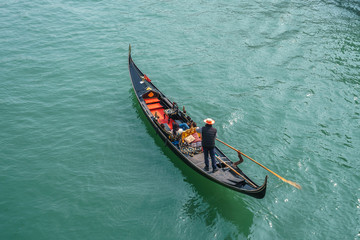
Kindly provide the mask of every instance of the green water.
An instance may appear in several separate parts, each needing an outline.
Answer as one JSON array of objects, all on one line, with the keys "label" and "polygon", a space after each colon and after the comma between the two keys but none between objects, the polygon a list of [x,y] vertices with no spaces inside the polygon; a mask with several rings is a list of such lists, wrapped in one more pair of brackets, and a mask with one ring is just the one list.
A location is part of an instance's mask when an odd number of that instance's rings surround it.
[{"label": "green water", "polygon": [[[86,1],[2,0],[0,7],[0,239],[360,239],[360,98],[360,4],[359,0],[287,1]],[[206,117],[214,118],[219,137],[287,179],[297,182],[304,188],[299,191],[248,160],[241,165],[243,170],[259,185],[269,174],[268,191],[264,199],[258,200],[221,187],[196,174],[168,149],[146,121],[133,94],[127,66],[128,44],[132,44],[134,61],[168,97],[187,109],[188,113],[199,123]],[[219,146],[230,157],[236,161],[236,153],[224,146]]]}]

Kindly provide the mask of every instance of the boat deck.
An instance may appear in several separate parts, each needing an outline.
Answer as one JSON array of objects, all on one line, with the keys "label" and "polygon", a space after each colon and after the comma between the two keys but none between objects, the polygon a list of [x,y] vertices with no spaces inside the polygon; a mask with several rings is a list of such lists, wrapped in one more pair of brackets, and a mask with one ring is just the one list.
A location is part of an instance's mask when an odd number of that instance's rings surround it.
[{"label": "boat deck", "polygon": [[[229,168],[225,166],[226,167],[221,167],[221,166],[218,162],[217,165],[220,169],[216,172],[212,174],[211,163],[210,164],[208,173],[203,169],[205,168],[204,155],[203,153],[199,153],[192,156],[188,156],[188,159],[198,168],[203,171],[210,174],[210,175],[218,180],[234,186],[246,184],[243,178],[236,176],[235,177],[233,173],[231,173]],[[211,160],[209,156],[209,163]]]}]

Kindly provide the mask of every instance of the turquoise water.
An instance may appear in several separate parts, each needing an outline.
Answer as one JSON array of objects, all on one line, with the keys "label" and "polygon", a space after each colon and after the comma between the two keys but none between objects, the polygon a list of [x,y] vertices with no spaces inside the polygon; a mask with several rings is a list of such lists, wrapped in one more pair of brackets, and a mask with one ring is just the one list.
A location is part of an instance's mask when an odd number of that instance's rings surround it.
[{"label": "turquoise water", "polygon": [[[222,1],[38,1],[11,0],[0,2],[0,239],[360,239],[360,98],[360,4],[359,0],[337,1]],[[168,97],[186,107],[189,114],[199,123],[206,117],[214,118],[219,137],[287,179],[299,183],[303,189],[298,190],[246,159],[241,167],[258,185],[269,175],[268,191],[264,199],[258,200],[224,188],[199,176],[171,152],[154,132],[139,108],[132,90],[127,66],[128,44],[132,44],[134,61]],[[236,153],[224,146],[219,147],[235,161]]]}]

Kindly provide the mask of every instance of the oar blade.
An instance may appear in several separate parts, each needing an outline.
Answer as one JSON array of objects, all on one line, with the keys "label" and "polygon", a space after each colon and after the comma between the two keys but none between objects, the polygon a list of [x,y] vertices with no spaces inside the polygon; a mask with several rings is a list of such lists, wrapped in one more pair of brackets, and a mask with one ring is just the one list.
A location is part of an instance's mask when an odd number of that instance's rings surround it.
[{"label": "oar blade", "polygon": [[297,188],[298,189],[302,189],[302,188],[298,183],[290,181],[291,180],[284,180],[284,181]]}]

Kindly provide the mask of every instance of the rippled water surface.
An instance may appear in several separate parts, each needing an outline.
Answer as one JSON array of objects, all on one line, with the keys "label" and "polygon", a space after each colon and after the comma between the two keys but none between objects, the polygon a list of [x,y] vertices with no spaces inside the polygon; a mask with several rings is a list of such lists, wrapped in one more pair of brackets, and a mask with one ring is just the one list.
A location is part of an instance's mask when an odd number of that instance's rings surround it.
[{"label": "rippled water surface", "polygon": [[[360,4],[359,0],[286,1],[96,1],[8,0],[0,3],[0,239],[360,239],[360,73]],[[298,190],[246,159],[241,167],[259,185],[269,174],[268,191],[264,199],[258,200],[224,188],[198,175],[168,149],[147,122],[133,94],[127,66],[128,44],[136,63],[168,97],[186,107],[189,114],[199,123],[206,117],[214,118],[220,139],[230,143],[283,177],[301,184],[303,190]],[[224,146],[219,147],[235,161],[236,153]]]}]

